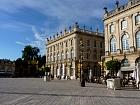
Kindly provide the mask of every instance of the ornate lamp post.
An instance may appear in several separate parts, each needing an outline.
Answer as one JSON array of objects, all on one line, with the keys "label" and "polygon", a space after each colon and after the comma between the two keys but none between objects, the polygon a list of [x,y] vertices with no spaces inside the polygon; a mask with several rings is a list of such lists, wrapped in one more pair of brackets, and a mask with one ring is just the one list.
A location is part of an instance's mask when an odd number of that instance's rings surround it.
[{"label": "ornate lamp post", "polygon": [[84,48],[82,40],[80,40],[80,78],[81,86],[84,87],[85,87],[85,78],[83,70],[83,66],[82,68],[83,64],[83,46]]}]

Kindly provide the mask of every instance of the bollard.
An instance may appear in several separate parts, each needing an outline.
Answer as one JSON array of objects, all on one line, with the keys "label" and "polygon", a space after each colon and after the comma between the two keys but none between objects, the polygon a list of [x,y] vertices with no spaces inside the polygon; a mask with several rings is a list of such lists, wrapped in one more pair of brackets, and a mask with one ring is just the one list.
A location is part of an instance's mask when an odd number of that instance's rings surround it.
[{"label": "bollard", "polygon": [[85,80],[83,78],[81,81],[81,87],[85,87]]}]

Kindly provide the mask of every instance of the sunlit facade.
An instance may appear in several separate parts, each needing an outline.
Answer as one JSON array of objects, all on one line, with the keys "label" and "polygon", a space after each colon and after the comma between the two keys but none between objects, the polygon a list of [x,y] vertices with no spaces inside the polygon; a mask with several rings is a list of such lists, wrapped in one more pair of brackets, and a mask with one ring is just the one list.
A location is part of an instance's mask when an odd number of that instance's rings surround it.
[{"label": "sunlit facade", "polygon": [[105,10],[104,21],[105,39],[105,54],[104,59],[105,57],[105,62],[110,60],[113,59],[117,59],[122,62],[121,67],[121,71],[133,71],[135,68],[136,62],[137,64],[140,60],[140,0],[129,0],[127,4],[120,6],[120,4],[118,3],[116,3],[116,9],[112,11],[108,11],[106,7]]},{"label": "sunlit facade", "polygon": [[99,75],[100,73],[100,66],[98,65],[98,61],[100,61],[102,55],[104,55],[104,38],[103,34],[98,32],[94,32],[91,30],[86,30],[84,26],[84,28],[80,28],[77,22],[76,24],[68,29],[65,29],[64,32],[61,32],[55,36],[48,38],[47,39],[47,44],[46,49],[47,47],[46,54],[47,62],[47,66],[51,68],[51,73],[54,77],[55,78],[59,77],[64,78],[65,76],[69,76],[72,79],[80,78],[80,76],[81,70],[86,70],[87,75],[89,74],[89,70],[92,70],[92,74],[95,75]]}]

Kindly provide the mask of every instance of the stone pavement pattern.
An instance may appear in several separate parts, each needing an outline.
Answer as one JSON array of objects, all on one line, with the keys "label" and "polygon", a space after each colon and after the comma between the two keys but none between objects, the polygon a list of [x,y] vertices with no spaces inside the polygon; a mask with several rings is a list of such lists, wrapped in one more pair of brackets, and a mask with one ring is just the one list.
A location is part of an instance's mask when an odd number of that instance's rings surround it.
[{"label": "stone pavement pattern", "polygon": [[100,84],[86,83],[86,87],[80,87],[80,83],[79,80],[67,80],[69,81],[63,80],[53,80],[49,82],[44,82],[42,78],[4,78],[6,79],[2,78],[0,80],[0,105],[140,105],[140,91],[138,90],[129,89],[119,90],[113,91],[115,90],[107,90],[105,86]]}]

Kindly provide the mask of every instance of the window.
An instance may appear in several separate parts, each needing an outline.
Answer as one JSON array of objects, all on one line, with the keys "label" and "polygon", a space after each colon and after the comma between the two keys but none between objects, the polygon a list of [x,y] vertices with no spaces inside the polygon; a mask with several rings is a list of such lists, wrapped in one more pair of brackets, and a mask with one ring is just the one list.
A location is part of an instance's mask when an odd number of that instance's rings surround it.
[{"label": "window", "polygon": [[138,33],[137,31],[136,38],[136,47],[139,48],[140,48],[140,30]]},{"label": "window", "polygon": [[127,21],[125,20],[124,19],[121,23],[121,28],[122,30],[127,28]]},{"label": "window", "polygon": [[67,41],[65,42],[66,46],[67,48],[68,46]]},{"label": "window", "polygon": [[53,61],[57,60],[56,59],[56,56],[54,52],[53,57]]},{"label": "window", "polygon": [[90,46],[90,40],[87,40],[87,46]]},{"label": "window", "polygon": [[97,60],[97,52],[98,51],[94,50],[93,57],[94,60]]},{"label": "window", "polygon": [[90,54],[88,52],[87,55],[87,61],[90,57]]},{"label": "window", "polygon": [[63,41],[61,44],[61,45],[63,49]]},{"label": "window", "polygon": [[103,45],[101,41],[100,44],[100,48],[103,48]]},{"label": "window", "polygon": [[75,58],[74,57],[74,52],[72,48],[71,50],[71,59]]},{"label": "window", "polygon": [[94,41],[94,47],[96,47],[96,41]]},{"label": "window", "polygon": [[113,33],[115,30],[114,24],[111,24],[110,27],[110,33]]},{"label": "window", "polygon": [[53,61],[53,57],[51,53],[50,57],[50,61]]},{"label": "window", "polygon": [[73,44],[73,40],[71,40],[71,47]]},{"label": "window", "polygon": [[121,63],[122,68],[123,67],[130,66],[129,61],[128,63],[128,59],[123,59]]},{"label": "window", "polygon": [[53,51],[55,51],[55,44],[53,47]]},{"label": "window", "polygon": [[81,38],[79,43],[80,43],[81,48],[83,45],[83,39]]},{"label": "window", "polygon": [[60,60],[59,51],[57,54],[57,60]]},{"label": "window", "polygon": [[47,56],[47,61],[51,61],[49,59],[49,53]]},{"label": "window", "polygon": [[136,25],[139,24],[140,24],[140,14],[139,14],[135,17],[135,21]]},{"label": "window", "polygon": [[110,41],[110,51],[112,52],[116,52],[116,41],[115,37],[112,37]]},{"label": "window", "polygon": [[125,50],[129,50],[129,44],[128,39],[128,35],[124,34],[122,37],[122,49]]},{"label": "window", "polygon": [[50,52],[52,52],[52,47],[50,47]]},{"label": "window", "polygon": [[58,43],[57,48],[59,51],[59,45]]},{"label": "window", "polygon": [[68,59],[68,56],[69,54],[67,50],[66,53],[65,59]]},{"label": "window", "polygon": [[47,53],[49,53],[49,48],[48,46]]},{"label": "window", "polygon": [[137,63],[140,64],[140,57],[138,57],[135,62],[135,66]]},{"label": "window", "polygon": [[103,56],[103,51],[100,51],[100,59],[101,61],[101,57]]}]

